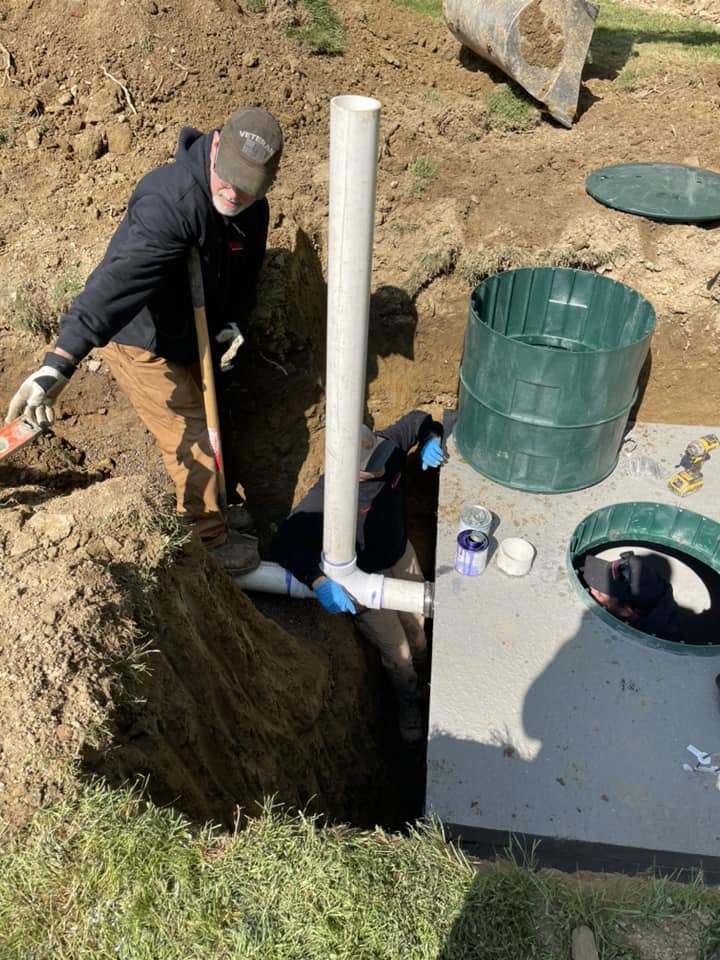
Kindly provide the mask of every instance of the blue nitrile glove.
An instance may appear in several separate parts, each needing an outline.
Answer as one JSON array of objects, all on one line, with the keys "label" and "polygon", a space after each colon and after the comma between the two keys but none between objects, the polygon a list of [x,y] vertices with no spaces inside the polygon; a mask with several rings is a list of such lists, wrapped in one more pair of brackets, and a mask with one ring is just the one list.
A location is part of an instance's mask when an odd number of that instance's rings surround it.
[{"label": "blue nitrile glove", "polygon": [[355,607],[350,596],[344,588],[338,583],[328,579],[313,589],[323,607],[330,613],[348,612],[352,614],[356,613]]},{"label": "blue nitrile glove", "polygon": [[445,462],[446,458],[441,446],[440,441],[436,436],[432,436],[422,445],[421,452],[422,469],[426,471],[428,467],[437,468]]}]

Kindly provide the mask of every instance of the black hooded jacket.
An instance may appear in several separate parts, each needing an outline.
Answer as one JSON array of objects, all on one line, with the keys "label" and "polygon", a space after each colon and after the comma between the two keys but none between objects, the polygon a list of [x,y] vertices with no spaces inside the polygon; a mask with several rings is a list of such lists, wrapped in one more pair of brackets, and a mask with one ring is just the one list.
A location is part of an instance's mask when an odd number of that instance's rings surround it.
[{"label": "black hooded jacket", "polygon": [[235,218],[224,217],[213,208],[209,182],[210,149],[214,131],[204,134],[191,128],[182,129],[174,162],[156,169],[144,176],[131,196],[125,216],[113,236],[104,257],[88,279],[84,290],[73,302],[62,322],[57,345],[80,361],[93,347],[103,346],[110,340],[139,347],[184,366],[197,360],[198,352],[186,259],[189,247],[198,246],[202,264],[207,317],[210,337],[232,321],[241,327],[254,303],[257,278],[265,254],[269,215],[267,199],[259,200]]},{"label": "black hooded jacket", "polygon": [[[372,573],[387,569],[397,562],[404,553],[407,543],[405,472],[408,451],[433,435],[443,437],[443,427],[424,411],[414,411],[405,415],[392,425],[375,433],[393,441],[397,447],[386,462],[384,474],[380,478],[363,480],[359,484],[356,542],[357,564],[361,570]],[[309,586],[324,573],[320,567],[323,541],[324,478],[320,478],[280,527],[271,545],[272,558],[292,573],[295,578]]]}]

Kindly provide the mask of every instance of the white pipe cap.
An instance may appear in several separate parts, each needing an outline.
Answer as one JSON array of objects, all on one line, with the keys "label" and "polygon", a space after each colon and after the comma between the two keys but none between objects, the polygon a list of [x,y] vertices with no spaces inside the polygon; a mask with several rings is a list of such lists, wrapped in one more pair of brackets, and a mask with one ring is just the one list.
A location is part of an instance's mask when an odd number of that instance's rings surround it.
[{"label": "white pipe cap", "polygon": [[497,558],[497,565],[505,573],[512,576],[524,576],[530,571],[536,552],[534,546],[527,540],[513,537],[501,541],[498,547]]}]

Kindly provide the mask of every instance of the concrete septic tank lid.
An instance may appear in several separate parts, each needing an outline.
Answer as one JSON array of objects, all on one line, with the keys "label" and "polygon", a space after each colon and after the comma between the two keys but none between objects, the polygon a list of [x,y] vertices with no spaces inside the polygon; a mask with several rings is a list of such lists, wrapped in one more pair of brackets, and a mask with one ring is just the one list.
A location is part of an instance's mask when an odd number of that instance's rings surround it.
[{"label": "concrete septic tank lid", "polygon": [[[596,511],[584,518],[574,531],[568,548],[567,559],[568,573],[577,591],[590,610],[630,640],[679,654],[702,656],[717,656],[720,652],[720,618],[715,617],[714,634],[710,640],[689,639],[684,643],[665,640],[636,629],[612,616],[593,600],[578,575],[578,563],[585,554],[591,553],[608,560],[617,559],[623,548],[612,545],[620,542],[639,554],[665,558],[677,602],[698,615],[711,608],[713,599],[701,578],[682,562],[682,557],[698,561],[720,578],[720,524],[709,518],[683,508],[660,503],[632,502],[614,504]],[[652,550],[655,546],[671,548],[670,556],[661,550]]]},{"label": "concrete septic tank lid", "polygon": [[[611,535],[614,508],[633,504],[633,527],[623,531],[633,543],[645,509],[653,509],[652,542],[658,549],[676,550],[715,571],[719,563],[711,545],[720,522],[720,456],[713,455],[703,468],[704,486],[686,498],[678,498],[666,484],[688,443],[717,427],[637,423],[628,428],[618,468],[595,486],[568,493],[543,494],[511,489],[477,473],[460,455],[451,432],[447,444],[450,459],[440,474],[435,581],[435,608],[425,807],[445,823],[450,833],[482,849],[504,849],[510,836],[540,840],[538,860],[565,863],[562,852],[570,851],[571,866],[629,869],[653,864],[670,870],[696,866],[720,874],[720,774],[698,769],[689,745],[712,754],[720,748],[720,703],[714,677],[720,672],[720,644],[690,649],[647,643],[647,637],[594,610],[582,594],[567,552],[579,528],[591,549],[621,543]],[[464,577],[453,568],[460,513],[467,503],[482,503],[493,515],[487,568],[477,577]],[[498,543],[510,537],[526,538],[537,550],[531,570],[523,577],[510,577],[497,567]],[[604,511],[609,524],[595,534],[587,520]]]}]

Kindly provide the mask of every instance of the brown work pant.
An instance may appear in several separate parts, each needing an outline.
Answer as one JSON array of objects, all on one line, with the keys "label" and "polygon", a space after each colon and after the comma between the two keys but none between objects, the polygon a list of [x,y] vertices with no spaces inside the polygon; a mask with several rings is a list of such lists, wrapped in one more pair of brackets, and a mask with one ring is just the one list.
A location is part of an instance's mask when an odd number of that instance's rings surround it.
[{"label": "brown work pant", "polygon": [[197,366],[185,368],[139,348],[111,342],[101,351],[117,382],[129,399],[141,420],[157,441],[167,470],[175,486],[178,513],[186,515],[205,545],[211,547],[225,542],[227,536],[224,520],[217,502],[217,479],[215,463],[208,433]]},{"label": "brown work pant", "polygon": [[[359,631],[379,650],[383,665],[389,674],[398,695],[411,695],[417,691],[417,678],[412,659],[423,658],[426,653],[426,639],[423,627],[424,617],[409,613],[383,609],[378,610],[365,608],[354,619]],[[394,565],[380,572],[388,577],[414,581],[425,581],[413,545],[408,541],[404,554]]]}]

